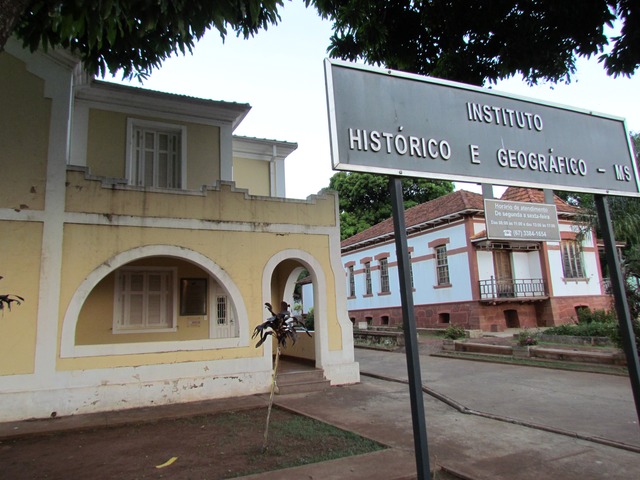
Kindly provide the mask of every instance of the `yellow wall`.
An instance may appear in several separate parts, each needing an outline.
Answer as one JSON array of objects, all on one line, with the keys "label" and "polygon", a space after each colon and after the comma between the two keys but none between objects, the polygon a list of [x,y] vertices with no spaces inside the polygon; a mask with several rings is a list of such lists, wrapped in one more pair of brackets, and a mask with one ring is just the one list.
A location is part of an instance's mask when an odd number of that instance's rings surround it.
[{"label": "yellow wall", "polygon": [[187,124],[187,188],[191,190],[198,190],[204,185],[214,185],[216,181],[220,179],[220,128],[203,125],[191,124]]},{"label": "yellow wall", "polygon": [[[177,332],[137,333],[113,334],[114,280],[115,274],[112,273],[102,280],[94,289],[81,310],[76,331],[76,345],[86,345],[143,342],[198,340],[209,338],[209,323],[207,315],[199,316],[178,316]],[[207,273],[191,263],[168,258],[155,258],[132,262],[126,266],[176,267],[178,283],[181,278],[208,278]],[[209,281],[208,286],[210,292],[213,285]],[[179,295],[178,303],[175,307],[179,314]]]},{"label": "yellow wall", "polygon": [[266,196],[270,196],[270,162],[267,161],[234,157],[233,164],[233,174],[235,183],[238,188],[243,188],[248,189],[250,194],[255,195]]},{"label": "yellow wall", "polygon": [[92,175],[120,178],[126,178],[126,152],[127,115],[121,113],[94,109],[89,109],[89,116],[88,134],[87,143],[87,164]]},{"label": "yellow wall", "polygon": [[4,278],[0,280],[0,293],[19,295],[25,299],[21,306],[14,305],[10,311],[6,309],[0,313],[0,375],[25,374],[33,372],[35,357],[36,331],[38,309],[42,224],[35,222],[22,222],[0,221],[0,245],[2,245],[2,257],[0,273]]},{"label": "yellow wall", "polygon": [[[163,121],[158,119],[128,115],[123,113],[94,109],[90,109],[87,148],[87,164],[92,175],[119,178],[126,178],[126,155],[127,118],[133,118],[155,121]],[[180,122],[168,122],[177,125],[183,125],[187,127],[187,188],[195,190],[200,189],[202,185],[213,185],[219,179],[220,163],[220,139],[219,128],[211,126]]]},{"label": "yellow wall", "polygon": [[[290,248],[302,248],[313,253],[320,262],[328,277],[327,287],[329,292],[336,291],[330,275],[331,269],[326,253],[328,249],[328,237],[323,235],[290,234],[285,236],[265,233],[200,231],[156,228],[141,228],[73,225],[65,225],[64,258],[61,286],[60,318],[62,318],[71,298],[77,287],[91,271],[114,255],[142,245],[173,244],[196,251],[210,258],[226,272],[240,289],[248,314],[248,319],[239,318],[238,322],[248,322],[248,328],[251,333],[255,326],[266,319],[262,299],[261,273],[267,261],[277,252]],[[226,358],[256,357],[262,355],[262,349],[255,349],[251,341],[249,347],[191,352],[180,352],[73,359],[60,359],[57,367],[63,370],[73,369],[104,368],[123,365],[157,364],[180,361],[212,360]],[[330,351],[341,348],[341,331],[335,316],[335,300],[333,295],[329,295],[326,308],[330,315]],[[108,280],[103,288],[108,289],[110,285]]]},{"label": "yellow wall", "polygon": [[44,82],[27,71],[23,63],[5,52],[0,53],[0,208],[43,210],[44,201],[49,134],[50,100],[44,98]]},{"label": "yellow wall", "polygon": [[189,195],[118,189],[103,188],[99,181],[86,180],[82,172],[67,172],[68,183],[66,193],[66,211],[93,213],[108,215],[122,215],[198,219],[204,222],[211,221],[248,222],[294,224],[321,226],[332,226],[336,225],[334,197],[318,198],[316,205],[278,199],[270,201],[259,200],[248,202],[244,192],[230,192],[230,187],[224,184],[220,190],[210,190],[202,195]]}]

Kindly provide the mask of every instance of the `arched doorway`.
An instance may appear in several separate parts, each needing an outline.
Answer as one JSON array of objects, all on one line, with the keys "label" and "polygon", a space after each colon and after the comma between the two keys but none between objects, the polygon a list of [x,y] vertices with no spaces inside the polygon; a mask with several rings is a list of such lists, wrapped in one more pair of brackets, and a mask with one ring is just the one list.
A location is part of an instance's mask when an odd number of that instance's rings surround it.
[{"label": "arched doorway", "polygon": [[[283,300],[291,305],[290,310],[293,315],[297,313],[291,310],[295,304],[293,300],[294,289],[301,272],[305,269],[309,275],[313,300],[313,311],[314,325],[310,337],[301,331],[298,335],[295,345],[289,343],[287,348],[281,353],[285,356],[309,361],[317,368],[322,368],[323,351],[327,350],[326,331],[327,327],[326,314],[322,299],[326,297],[325,275],[318,261],[306,252],[299,250],[287,250],[274,255],[266,265],[263,277],[263,298],[275,307],[280,305]],[[267,354],[271,356],[273,351],[271,348]],[[310,309],[307,304],[307,314]]]}]

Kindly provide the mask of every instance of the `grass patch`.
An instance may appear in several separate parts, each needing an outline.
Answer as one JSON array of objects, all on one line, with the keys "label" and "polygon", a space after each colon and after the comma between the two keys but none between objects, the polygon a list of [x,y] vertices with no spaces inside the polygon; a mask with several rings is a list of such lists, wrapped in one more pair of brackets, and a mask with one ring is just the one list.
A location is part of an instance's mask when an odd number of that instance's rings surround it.
[{"label": "grass patch", "polygon": [[[237,473],[234,477],[258,473],[275,469],[282,469],[332,460],[349,456],[365,454],[381,450],[386,447],[374,441],[317,420],[274,407],[270,429],[268,449],[263,453],[260,445],[252,446],[245,452],[250,456],[250,468]],[[264,418],[261,418],[260,427],[264,428]]]}]

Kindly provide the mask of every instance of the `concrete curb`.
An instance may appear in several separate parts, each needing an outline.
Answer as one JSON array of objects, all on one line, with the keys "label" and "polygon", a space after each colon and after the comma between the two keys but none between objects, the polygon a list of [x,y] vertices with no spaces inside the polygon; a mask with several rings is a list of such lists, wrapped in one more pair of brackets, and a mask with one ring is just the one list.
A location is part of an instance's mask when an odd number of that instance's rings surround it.
[{"label": "concrete curb", "polygon": [[[508,417],[477,411],[469,408],[442,394],[430,388],[423,385],[421,390],[427,394],[455,409],[460,413],[472,415],[512,424],[548,432],[582,440],[628,451],[635,453],[640,453],[640,447],[595,436],[584,435],[562,429],[520,420]],[[405,384],[409,384],[408,380],[385,376],[361,370],[360,375],[385,381]]]}]

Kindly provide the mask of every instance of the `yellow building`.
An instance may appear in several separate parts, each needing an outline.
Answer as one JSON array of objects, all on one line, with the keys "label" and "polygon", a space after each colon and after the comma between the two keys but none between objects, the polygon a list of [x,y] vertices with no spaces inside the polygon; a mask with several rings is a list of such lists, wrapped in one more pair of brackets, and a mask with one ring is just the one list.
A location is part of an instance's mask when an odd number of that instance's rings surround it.
[{"label": "yellow building", "polygon": [[270,341],[256,349],[252,330],[268,316],[263,303],[290,299],[298,274],[305,267],[313,278],[315,330],[311,339],[303,338],[285,353],[312,358],[332,385],[359,382],[359,370],[353,356],[352,328],[347,315],[344,275],[340,260],[337,197],[330,193],[303,201],[284,199],[284,160],[297,146],[292,143],[233,136],[233,132],[251,108],[246,104],[219,102],[116,85],[93,80],[82,72],[76,59],[63,52],[29,53],[10,40],[0,58],[0,234],[2,252],[0,292],[24,296],[24,304],[0,315],[0,421],[82,413],[260,393],[269,390],[273,350]]}]

